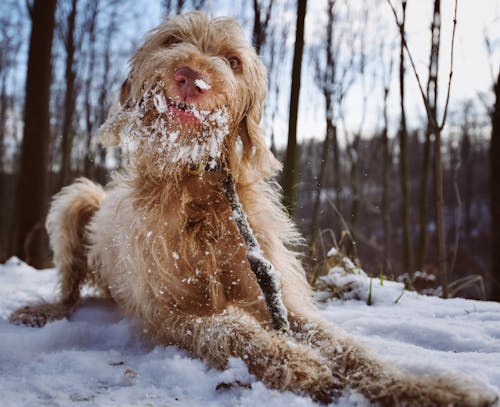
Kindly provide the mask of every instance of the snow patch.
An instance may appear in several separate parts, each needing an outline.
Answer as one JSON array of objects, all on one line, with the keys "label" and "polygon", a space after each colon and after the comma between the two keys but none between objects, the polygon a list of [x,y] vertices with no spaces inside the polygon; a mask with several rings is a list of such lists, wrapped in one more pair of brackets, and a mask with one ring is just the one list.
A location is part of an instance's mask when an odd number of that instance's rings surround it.
[{"label": "snow patch", "polygon": [[[0,392],[4,406],[65,405],[86,406],[139,405],[188,407],[201,405],[211,407],[270,405],[278,407],[313,407],[318,405],[308,398],[290,393],[270,390],[249,373],[242,359],[230,359],[226,371],[211,370],[201,361],[173,346],[152,347],[139,338],[137,327],[108,303],[98,301],[78,309],[71,319],[53,322],[42,328],[31,328],[9,324],[6,319],[13,310],[30,302],[43,300],[54,301],[58,291],[58,277],[56,269],[36,270],[13,258],[0,267]],[[391,364],[422,374],[468,374],[500,393],[500,304],[462,299],[444,299],[407,292],[396,305],[393,300],[401,293],[403,284],[373,279],[374,305],[369,306],[363,301],[354,300],[332,301],[320,304],[320,316],[351,334]],[[333,406],[369,406],[369,402],[357,393],[346,390]],[[216,390],[218,384],[237,382],[251,385],[251,389],[235,386],[225,390]]]},{"label": "snow patch", "polygon": [[210,90],[211,88],[211,86],[203,80],[201,79],[196,79],[194,82],[196,86],[202,90]]},{"label": "snow patch", "polygon": [[[229,112],[225,105],[212,110],[197,109],[195,106],[183,105],[182,110],[198,121],[192,128],[187,127],[181,132],[178,128],[178,117],[176,112],[179,108],[173,109],[172,106],[177,106],[174,100],[166,99],[162,90],[155,87],[145,92],[140,101],[131,107],[123,107],[111,117],[107,121],[103,126],[112,127],[114,123],[119,130],[120,145],[134,157],[138,151],[141,155],[146,154],[154,165],[161,171],[167,170],[173,166],[197,164],[220,158],[222,154],[222,145],[229,132]],[[209,86],[204,81],[201,86]]]}]

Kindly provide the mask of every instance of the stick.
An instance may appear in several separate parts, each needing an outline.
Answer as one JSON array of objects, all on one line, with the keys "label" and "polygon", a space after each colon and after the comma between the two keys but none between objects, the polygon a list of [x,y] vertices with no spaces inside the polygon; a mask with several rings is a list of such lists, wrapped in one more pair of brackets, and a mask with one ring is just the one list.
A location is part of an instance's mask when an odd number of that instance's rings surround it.
[{"label": "stick", "polygon": [[244,211],[236,191],[232,176],[229,171],[223,182],[226,196],[230,204],[232,212],[232,216],[247,247],[247,258],[250,264],[252,270],[257,277],[257,281],[263,293],[272,318],[272,324],[274,329],[282,332],[289,332],[289,323],[287,317],[287,311],[282,299],[280,283],[280,276],[273,266],[264,256],[262,250],[251,229]]}]

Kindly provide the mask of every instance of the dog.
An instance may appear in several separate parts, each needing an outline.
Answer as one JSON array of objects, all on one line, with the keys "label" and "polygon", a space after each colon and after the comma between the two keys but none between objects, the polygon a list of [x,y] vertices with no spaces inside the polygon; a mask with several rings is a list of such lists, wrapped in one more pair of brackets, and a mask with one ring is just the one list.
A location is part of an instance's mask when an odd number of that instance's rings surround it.
[{"label": "dog", "polygon": [[[114,175],[106,190],[86,179],[80,179],[65,188],[53,198],[46,225],[61,281],[61,295],[58,303],[33,305],[19,309],[11,317],[12,321],[41,326],[52,320],[69,317],[78,305],[82,285],[89,282],[138,323],[149,340],[159,345],[177,345],[205,361],[209,366],[223,369],[231,356],[241,358],[256,377],[271,388],[304,394],[321,403],[331,402],[346,389],[352,389],[383,405],[427,406],[436,405],[482,406],[494,403],[496,398],[480,385],[461,377],[421,377],[399,371],[380,361],[362,346],[318,318],[296,248],[302,239],[280,204],[280,191],[271,179],[281,167],[265,143],[260,125],[266,90],[266,70],[237,22],[230,18],[211,18],[195,12],[169,19],[151,32],[131,61],[130,73],[121,88],[120,98],[98,133],[104,146],[122,146],[128,159],[124,172]],[[280,275],[280,286],[290,325],[290,334],[274,331],[265,299],[247,258],[247,249],[235,223],[222,182],[229,170],[232,175],[244,212],[264,254]]]}]

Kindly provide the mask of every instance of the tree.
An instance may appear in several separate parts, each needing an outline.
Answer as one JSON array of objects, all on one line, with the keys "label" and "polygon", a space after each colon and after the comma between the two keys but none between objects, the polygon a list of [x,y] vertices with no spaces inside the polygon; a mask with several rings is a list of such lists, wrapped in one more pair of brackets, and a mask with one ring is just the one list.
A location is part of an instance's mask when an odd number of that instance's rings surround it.
[{"label": "tree", "polygon": [[[327,13],[328,17],[326,29],[325,55],[326,59],[325,67],[321,67],[319,61],[316,61],[316,77],[325,100],[326,129],[325,136],[323,141],[319,173],[316,179],[315,192],[315,198],[313,202],[313,207],[311,219],[310,237],[311,239],[310,245],[312,250],[315,250],[315,244],[317,236],[318,222],[321,197],[329,151],[330,141],[338,145],[336,138],[336,127],[334,123],[333,112],[333,100],[334,96],[333,92],[335,81],[336,61],[333,47],[334,9],[336,0],[328,0],[327,7]],[[334,155],[333,160],[339,162],[339,157]],[[334,174],[335,179],[339,179],[339,175],[336,171]],[[333,151],[338,153],[338,148]]]},{"label": "tree", "polygon": [[[451,82],[453,75],[454,46],[457,18],[457,14],[458,0],[455,0],[454,7],[454,13],[450,52],[450,70],[445,105],[440,125],[432,114],[429,101],[424,91],[413,59],[406,42],[404,35],[404,30],[401,30],[401,24],[399,23],[396,11],[390,0],[387,0],[393,12],[396,22],[399,26],[402,39],[402,44],[408,55],[419,89],[426,110],[427,118],[431,124],[434,137],[434,159],[433,163],[435,206],[437,237],[437,250],[438,254],[437,263],[443,291],[442,296],[448,298],[448,271],[446,245],[446,239],[444,213],[443,169],[441,151],[441,134],[446,122],[448,110],[451,86]],[[434,19],[440,19],[440,0],[435,0],[434,5]],[[438,74],[436,63],[436,77]],[[436,93],[437,91],[437,79],[436,81]]]},{"label": "tree", "polygon": [[93,168],[92,161],[92,139],[94,134],[95,124],[95,116],[92,101],[92,87],[94,76],[94,70],[96,58],[96,27],[99,10],[98,4],[99,0],[91,0],[89,3],[89,12],[88,12],[84,30],[88,35],[87,77],[84,82],[84,101],[85,123],[85,129],[86,135],[85,139],[84,176],[88,178],[92,178],[92,172]]},{"label": "tree", "polygon": [[49,111],[51,72],[51,53],[55,20],[55,13],[57,0],[34,0],[30,10],[32,25],[30,40],[27,71],[24,119],[24,132],[21,150],[20,172],[16,196],[17,224],[15,252],[20,258],[30,262],[35,267],[43,266],[44,257],[43,252],[43,227],[47,204],[48,182],[48,150],[50,134]]},{"label": "tree", "polygon": [[81,41],[75,38],[75,30],[77,10],[77,0],[71,0],[71,6],[67,18],[67,26],[62,35],[64,47],[66,53],[65,70],[65,85],[64,108],[63,124],[62,131],[61,164],[59,184],[59,189],[68,183],[69,179],[71,153],[73,141],[73,118],[75,110],[76,101],[75,84],[76,77],[75,66],[75,59],[76,45]]},{"label": "tree", "polygon": [[296,32],[292,70],[292,76],[289,117],[289,126],[288,139],[284,167],[283,180],[284,204],[288,210],[290,216],[294,217],[295,213],[296,202],[297,164],[297,129],[298,109],[299,101],[303,51],[304,43],[304,31],[307,0],[297,0],[297,9]]},{"label": "tree", "polygon": [[269,0],[267,6],[265,6],[258,0],[253,0],[254,22],[253,27],[252,42],[255,48],[257,53],[260,54],[262,45],[263,45],[266,39],[273,4],[273,0]]},{"label": "tree", "polygon": [[[184,0],[163,0],[161,2],[165,17],[166,16],[171,16],[174,11],[174,4],[175,6],[175,13],[180,14],[185,11],[186,1]],[[192,8],[196,10],[200,10],[205,6],[206,0],[192,0]]]},{"label": "tree", "polygon": [[401,113],[400,126],[398,134],[399,140],[400,157],[399,161],[400,167],[401,208],[401,216],[403,235],[403,255],[404,271],[412,277],[413,267],[413,254],[411,237],[410,233],[409,202],[408,173],[408,160],[407,149],[408,137],[405,107],[405,64],[404,60],[405,32],[406,12],[407,0],[402,0],[402,20],[398,23],[401,43],[400,48],[399,80],[400,88],[400,103]]},{"label": "tree", "polygon": [[496,100],[494,110],[492,116],[492,130],[490,144],[490,167],[491,203],[491,222],[492,244],[492,275],[494,280],[493,285],[493,289],[490,298],[493,300],[500,301],[500,184],[498,181],[498,176],[500,173],[500,70],[494,87]]},{"label": "tree", "polygon": [[388,133],[388,100],[393,69],[393,59],[392,54],[389,62],[389,66],[382,76],[383,80],[383,117],[382,144],[382,194],[381,201],[382,223],[383,233],[382,266],[383,274],[388,276],[391,271],[391,238],[390,240],[391,230],[390,220],[389,177],[390,171],[392,167],[392,157]]},{"label": "tree", "polygon": [[430,167],[433,129],[432,121],[437,122],[438,72],[438,71],[441,25],[440,2],[435,0],[431,28],[431,44],[428,68],[428,77],[426,94],[432,119],[428,119],[423,153],[422,166],[422,173],[420,189],[420,204],[419,227],[419,240],[416,261],[416,269],[421,271],[424,265],[426,251],[427,235],[428,201],[428,187]]}]

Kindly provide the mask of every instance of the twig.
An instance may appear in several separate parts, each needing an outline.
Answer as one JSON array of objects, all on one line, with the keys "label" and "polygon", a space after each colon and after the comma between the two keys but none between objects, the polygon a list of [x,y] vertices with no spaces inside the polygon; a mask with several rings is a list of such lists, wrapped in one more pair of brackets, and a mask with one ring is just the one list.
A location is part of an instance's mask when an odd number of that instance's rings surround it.
[{"label": "twig", "polygon": [[455,0],[454,13],[453,24],[451,44],[450,61],[450,68],[448,84],[446,101],[443,115],[441,124],[439,128],[441,131],[444,127],[447,115],[450,95],[451,83],[452,78],[453,74],[454,52],[455,33],[456,29],[457,21],[457,14],[458,0]]},{"label": "twig", "polygon": [[[353,254],[356,260],[359,261],[358,255],[357,252],[357,244],[353,237],[352,232],[351,234],[350,229],[346,222],[344,218],[336,206],[332,201],[328,199],[327,201],[339,217],[344,227],[344,230],[347,235],[350,239],[353,245]],[[341,242],[339,242],[339,245],[341,245]]]},{"label": "twig", "polygon": [[264,256],[262,250],[251,229],[237,193],[231,173],[228,173],[224,179],[223,183],[226,196],[230,204],[232,212],[232,218],[235,222],[247,248],[247,258],[250,264],[252,270],[255,274],[259,285],[263,293],[273,321],[273,328],[282,332],[289,332],[289,323],[287,317],[287,310],[282,299],[279,274],[274,267]]},{"label": "twig", "polygon": [[[440,125],[438,125],[436,119],[431,112],[429,102],[424,92],[419,75],[416,68],[412,55],[409,49],[405,38],[403,36],[403,44],[406,51],[412,67],[412,69],[416,78],[418,85],[426,110],[428,118],[432,126],[440,131],[444,128],[448,110],[451,87],[451,81],[453,74],[454,46],[457,21],[457,14],[458,0],[455,0],[454,14],[452,34],[451,45],[451,55],[450,68],[446,100],[442,120]],[[401,27],[397,13],[394,6],[390,0],[387,1],[393,13],[397,26]]]},{"label": "twig", "polygon": [[399,296],[397,298],[394,302],[394,304],[397,304],[404,294],[405,294],[406,290],[403,289]]},{"label": "twig", "polygon": [[[427,115],[431,123],[434,128],[438,128],[437,124],[431,112],[428,100],[424,92],[421,82],[420,77],[418,73],[411,53],[408,48],[405,36],[402,36],[403,45],[406,51],[409,58],[412,69],[415,75],[420,92],[423,99],[426,110]],[[387,0],[390,7],[394,15],[395,20],[397,25],[400,30],[402,25],[399,20],[397,13],[391,1],[392,0]]]}]

